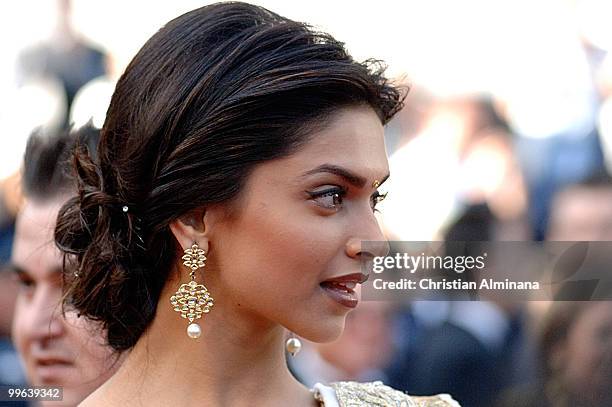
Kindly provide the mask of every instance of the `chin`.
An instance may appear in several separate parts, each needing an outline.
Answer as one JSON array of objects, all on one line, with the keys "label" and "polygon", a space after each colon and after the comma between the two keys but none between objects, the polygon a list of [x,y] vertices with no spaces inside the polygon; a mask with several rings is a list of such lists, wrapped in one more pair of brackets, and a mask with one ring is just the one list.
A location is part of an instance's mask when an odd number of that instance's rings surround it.
[{"label": "chin", "polygon": [[332,342],[340,337],[344,330],[346,314],[342,316],[338,316],[322,318],[309,326],[296,327],[296,329],[291,331],[300,337],[312,342],[319,343],[323,343]]},{"label": "chin", "polygon": [[39,404],[40,407],[68,407],[68,406],[72,407],[77,405],[87,397],[87,395],[75,394],[69,390],[65,389],[64,387],[62,397],[62,401],[41,401]]}]

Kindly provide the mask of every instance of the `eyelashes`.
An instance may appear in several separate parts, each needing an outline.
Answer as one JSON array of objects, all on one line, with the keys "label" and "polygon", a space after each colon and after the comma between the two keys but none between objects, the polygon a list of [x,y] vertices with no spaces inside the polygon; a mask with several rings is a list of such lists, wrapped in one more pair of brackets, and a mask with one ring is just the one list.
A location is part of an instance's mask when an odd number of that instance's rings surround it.
[{"label": "eyelashes", "polygon": [[[347,191],[344,187],[336,187],[330,188],[320,191],[312,192],[308,192],[311,198],[324,208],[337,211],[341,209],[347,194]],[[370,206],[374,212],[381,212],[375,207],[386,198],[388,193],[380,194],[380,191],[375,191],[370,198]]]},{"label": "eyelashes", "polygon": [[339,210],[346,196],[347,192],[345,188],[339,187],[333,187],[335,188],[330,188],[320,191],[312,192],[308,192],[311,198],[324,208],[334,210]]}]

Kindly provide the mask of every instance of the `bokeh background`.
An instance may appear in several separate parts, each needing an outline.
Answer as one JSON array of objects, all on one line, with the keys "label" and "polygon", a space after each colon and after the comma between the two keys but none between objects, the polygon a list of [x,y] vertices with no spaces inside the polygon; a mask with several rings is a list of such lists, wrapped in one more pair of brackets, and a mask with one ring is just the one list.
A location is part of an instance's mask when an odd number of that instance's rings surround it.
[{"label": "bokeh background", "polygon": [[[383,189],[390,193],[381,206],[380,223],[391,240],[612,240],[612,74],[612,2],[604,0],[551,0],[291,1],[271,0],[253,2],[293,19],[305,21],[345,42],[354,59],[378,58],[388,63],[388,76],[411,89],[404,109],[385,129],[392,178]],[[572,378],[585,374],[592,385],[612,385],[612,327],[610,305],[565,306],[561,312],[551,303],[499,304],[493,300],[465,303],[439,301],[402,304],[364,301],[348,318],[346,332],[335,344],[309,345],[290,363],[295,375],[308,385],[333,379],[382,380],[400,389],[419,394],[449,392],[465,406],[543,405],[546,397],[563,406],[561,388],[574,386],[585,393],[598,391]],[[69,126],[80,127],[89,121],[100,128],[116,81],[137,50],[165,21],[207,3],[193,0],[172,1],[20,0],[0,2],[0,264],[9,261],[15,216],[21,204],[19,173],[27,138],[38,127],[50,133]],[[10,324],[16,284],[9,272],[0,274],[0,383],[23,383],[24,379],[10,343]],[[570,337],[578,326],[578,342],[588,342],[594,350],[574,349]],[[555,341],[546,336],[550,330],[564,333]],[[554,322],[555,315],[563,317],[564,325]],[[563,363],[556,362],[558,354],[566,355]],[[537,393],[541,404],[530,403]]]}]

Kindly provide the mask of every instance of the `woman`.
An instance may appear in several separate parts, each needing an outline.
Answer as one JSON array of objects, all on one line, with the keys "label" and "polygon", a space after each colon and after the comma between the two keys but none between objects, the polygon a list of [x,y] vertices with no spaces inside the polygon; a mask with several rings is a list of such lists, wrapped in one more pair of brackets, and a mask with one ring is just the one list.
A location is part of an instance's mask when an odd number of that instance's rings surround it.
[{"label": "woman", "polygon": [[294,353],[299,346],[297,338],[284,339],[285,328],[311,341],[324,342],[340,336],[346,315],[357,303],[354,286],[363,281],[359,260],[377,253],[361,252],[360,240],[384,240],[373,213],[382,196],[377,189],[389,173],[383,140],[383,126],[401,106],[401,95],[370,65],[355,63],[337,40],[261,8],[242,3],[219,3],[189,12],[168,23],[143,46],[118,82],[102,131],[98,162],[94,163],[82,152],[74,160],[81,183],[79,196],[63,208],[56,231],[56,243],[76,263],[78,272],[68,276],[67,301],[85,317],[103,322],[108,331],[108,343],[117,351],[131,350],[117,374],[83,403],[87,406],[127,405],[284,406],[343,405],[377,398],[382,406],[395,399],[407,406],[413,399],[380,384],[338,383],[309,390],[292,377],[286,366],[284,348]]}]

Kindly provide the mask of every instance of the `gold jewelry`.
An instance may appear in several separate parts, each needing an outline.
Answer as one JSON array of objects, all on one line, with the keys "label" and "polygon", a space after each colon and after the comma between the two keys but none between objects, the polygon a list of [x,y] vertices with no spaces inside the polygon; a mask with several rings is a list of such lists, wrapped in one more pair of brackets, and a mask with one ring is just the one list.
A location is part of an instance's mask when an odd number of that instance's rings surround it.
[{"label": "gold jewelry", "polygon": [[175,311],[180,313],[182,318],[188,319],[190,323],[187,329],[188,336],[193,339],[197,339],[201,334],[201,327],[192,321],[201,318],[203,313],[208,313],[214,304],[214,300],[204,285],[198,284],[195,280],[195,273],[198,268],[204,268],[206,259],[205,252],[194,242],[191,248],[185,249],[182,257],[184,265],[191,269],[190,274],[191,281],[180,286],[178,290],[170,299]]},{"label": "gold jewelry", "polygon": [[380,186],[380,182],[377,180],[375,180],[374,182],[373,180],[372,187],[375,189],[379,187]]},{"label": "gold jewelry", "polygon": [[301,349],[302,345],[300,340],[299,339],[295,337],[293,333],[291,333],[291,337],[286,340],[285,346],[286,350],[291,356],[295,356]]}]

